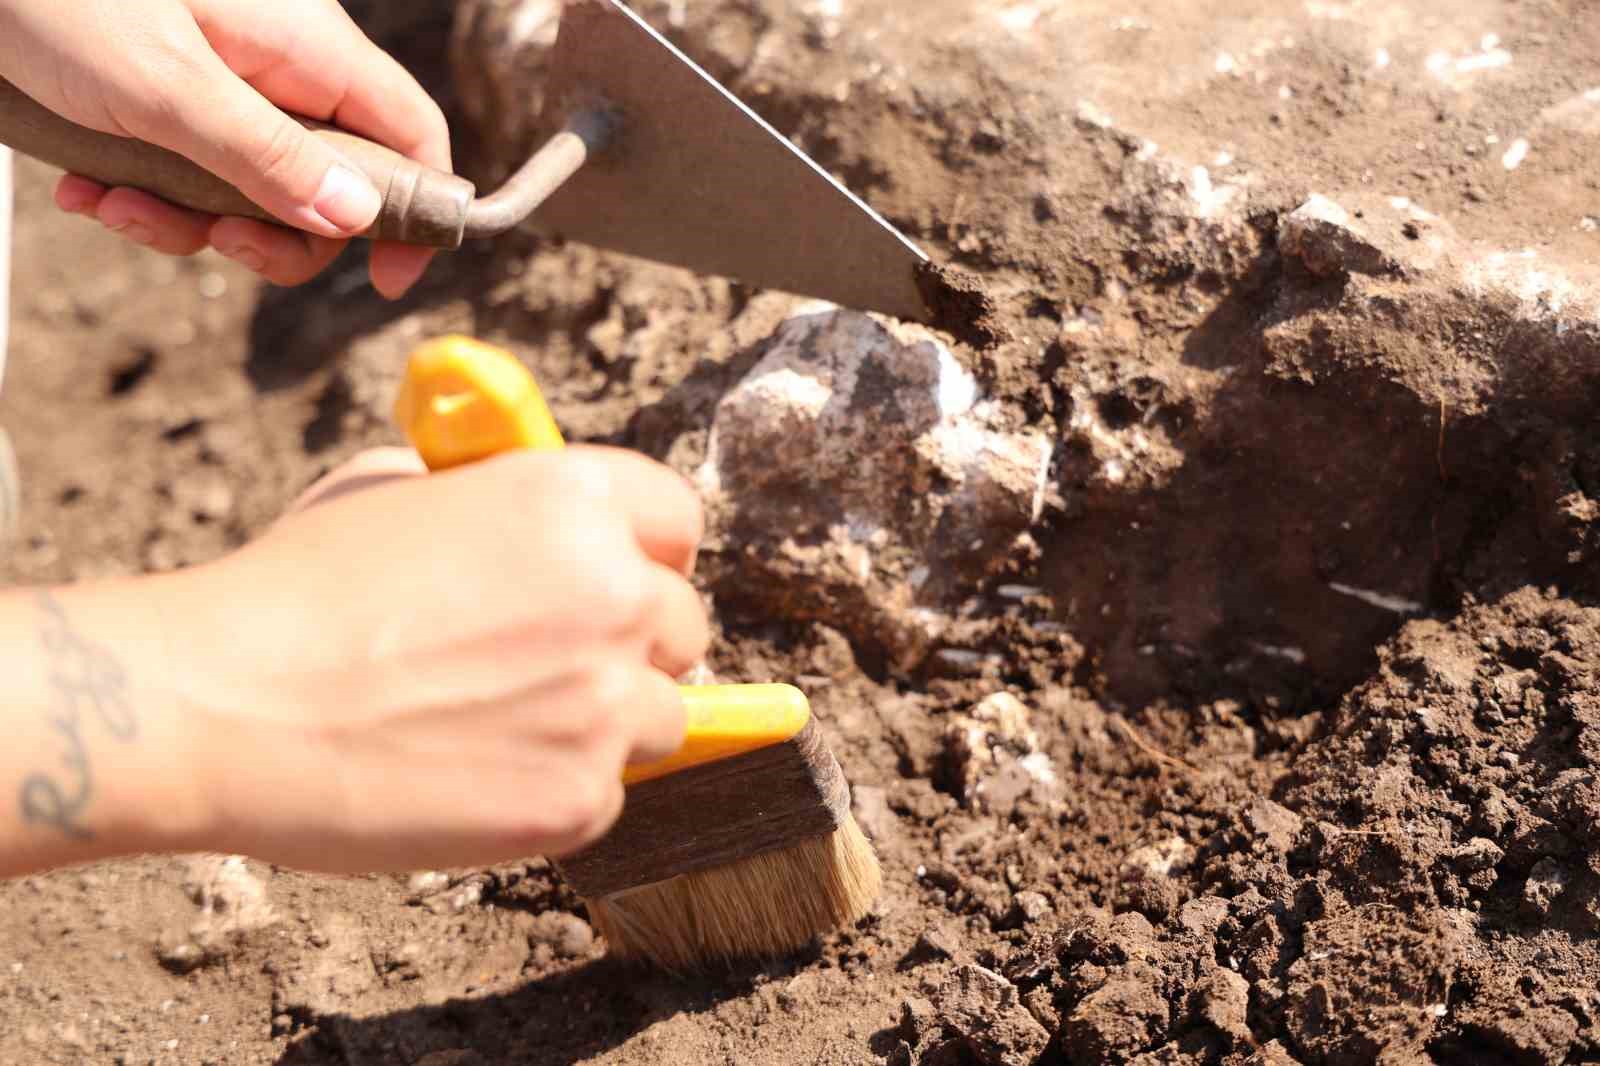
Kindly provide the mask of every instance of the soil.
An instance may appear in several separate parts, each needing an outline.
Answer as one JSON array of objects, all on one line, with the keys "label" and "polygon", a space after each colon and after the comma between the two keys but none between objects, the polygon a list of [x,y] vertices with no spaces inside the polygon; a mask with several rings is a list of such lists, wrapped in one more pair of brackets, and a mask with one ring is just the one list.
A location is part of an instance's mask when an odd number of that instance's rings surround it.
[{"label": "soil", "polygon": [[[738,545],[712,559],[719,632],[710,666],[726,680],[793,680],[808,690],[886,871],[875,913],[796,956],[688,978],[627,969],[606,958],[578,900],[541,858],[489,869],[336,879],[213,856],[137,858],[0,884],[0,1062],[482,1066],[504,1063],[1572,1063],[1600,1061],[1600,607],[1595,595],[1600,327],[1596,327],[1594,117],[1584,109],[1600,18],[1579,2],[1200,4],[858,0],[854,3],[651,2],[639,10],[928,250],[935,261],[982,279],[983,333],[949,340],[1016,426],[1045,427],[1058,442],[1044,517],[997,573],[958,592],[957,625],[921,663],[893,667],[849,615],[796,617],[739,578]],[[195,564],[245,542],[321,472],[368,444],[397,442],[384,399],[413,343],[458,329],[510,346],[535,370],[568,437],[634,446],[688,470],[700,462],[717,399],[756,362],[784,299],[523,232],[454,254],[399,306],[370,294],[358,248],[310,287],[273,291],[217,257],[161,260],[52,211],[47,169],[21,165],[13,348],[0,411],[24,466],[24,540],[4,565],[12,583],[76,580]],[[451,4],[347,3],[451,110],[465,172],[492,183],[537,133],[495,118],[477,72],[448,68]],[[1525,249],[1572,286],[1562,306],[1475,281]],[[1284,241],[1286,219],[1314,192],[1336,198],[1357,221]]]}]

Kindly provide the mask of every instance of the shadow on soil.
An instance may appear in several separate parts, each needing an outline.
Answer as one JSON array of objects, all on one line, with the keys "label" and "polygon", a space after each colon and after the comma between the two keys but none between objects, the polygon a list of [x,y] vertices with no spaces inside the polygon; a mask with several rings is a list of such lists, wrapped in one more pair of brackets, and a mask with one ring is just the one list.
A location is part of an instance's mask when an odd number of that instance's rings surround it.
[{"label": "shadow on soil", "polygon": [[439,253],[422,281],[402,300],[390,301],[378,294],[369,281],[366,242],[353,242],[337,260],[314,280],[294,288],[264,288],[250,324],[246,375],[259,393],[294,388],[329,366],[356,341],[405,316],[458,301],[470,301],[483,292],[492,273],[491,256],[483,249],[471,248]]},{"label": "shadow on soil", "polygon": [[[1524,583],[1560,582],[1570,589],[1587,551],[1581,525],[1565,517],[1581,498],[1593,449],[1561,426],[1577,424],[1594,384],[1560,378],[1561,368],[1586,364],[1586,341],[1512,337],[1519,360],[1554,370],[1501,386],[1481,412],[1455,413],[1477,400],[1465,385],[1431,398],[1430,381],[1472,381],[1474,355],[1445,346],[1416,353],[1405,347],[1409,334],[1443,334],[1465,322],[1491,334],[1511,328],[1502,311],[1477,312],[1465,302],[1418,287],[1383,313],[1399,316],[1393,329],[1364,302],[1350,304],[1342,285],[1288,274],[1269,255],[1186,335],[1181,355],[1184,366],[1228,374],[1224,383],[1202,398],[1158,378],[1130,380],[1096,395],[1097,415],[1112,430],[1155,426],[1176,442],[1184,460],[1147,491],[1094,494],[1103,459],[1086,450],[1064,449],[1057,460],[1063,498],[1092,500],[1044,539],[1037,583],[1091,609],[1063,619],[1098,660],[1109,697],[1136,706],[1172,698],[1201,702],[1222,695],[1287,709],[1328,704],[1374,670],[1377,648],[1409,619],[1452,614],[1466,595],[1502,594]],[[1551,350],[1539,361],[1527,356],[1538,342]]]},{"label": "shadow on soil", "polygon": [[[250,326],[250,355],[245,369],[253,385],[262,393],[293,387],[331,364],[350,343],[401,317],[481,292],[490,257],[487,244],[440,254],[421,283],[402,301],[388,302],[373,290],[367,278],[367,241],[355,241],[319,277],[300,287],[266,289]],[[452,132],[452,151],[459,172],[471,179],[479,178],[473,167],[482,152],[459,108],[449,57],[455,5],[441,0],[418,0],[408,3],[386,3],[381,0],[341,0],[347,12],[375,42],[397,59],[444,111]]]},{"label": "shadow on soil", "polygon": [[[774,969],[746,968],[716,977],[684,979],[648,973],[604,958],[501,994],[408,1009],[361,1019],[329,1014],[305,1020],[310,1030],[288,1049],[275,1066],[360,1066],[427,1061],[431,1055],[450,1066],[524,1066],[553,1066],[584,1060],[619,1046],[652,1025],[678,1015],[707,1013],[725,1000],[751,995],[761,975],[775,976]],[[777,977],[806,965],[805,958],[790,961]]]}]

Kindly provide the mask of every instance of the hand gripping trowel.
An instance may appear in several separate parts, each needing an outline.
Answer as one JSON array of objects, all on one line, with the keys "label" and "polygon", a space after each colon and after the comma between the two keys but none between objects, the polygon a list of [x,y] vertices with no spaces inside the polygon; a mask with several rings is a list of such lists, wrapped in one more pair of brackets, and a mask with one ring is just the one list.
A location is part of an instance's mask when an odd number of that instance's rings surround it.
[{"label": "hand gripping trowel", "polygon": [[[480,198],[470,181],[426,168],[380,145],[309,119],[299,120],[328,139],[383,192],[383,209],[366,236],[445,249],[506,232],[534,215],[542,228],[566,239],[771,289],[936,325],[966,313],[923,253],[618,0],[568,0],[550,60],[545,123],[558,132],[494,194]],[[88,130],[48,111],[10,84],[0,80],[0,144],[105,185],[136,187],[183,206],[211,213],[275,220],[233,187],[184,158],[149,143]]]}]

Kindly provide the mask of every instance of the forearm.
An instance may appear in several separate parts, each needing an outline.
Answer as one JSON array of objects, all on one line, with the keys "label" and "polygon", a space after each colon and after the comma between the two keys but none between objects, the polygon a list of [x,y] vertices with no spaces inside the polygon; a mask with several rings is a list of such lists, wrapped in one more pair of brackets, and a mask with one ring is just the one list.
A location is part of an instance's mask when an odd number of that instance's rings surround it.
[{"label": "forearm", "polygon": [[0,877],[130,853],[202,848],[209,818],[197,768],[204,755],[198,748],[204,729],[188,729],[173,690],[161,608],[154,595],[161,579],[147,578],[50,590],[19,589],[0,596],[0,675],[7,680],[0,720]]}]

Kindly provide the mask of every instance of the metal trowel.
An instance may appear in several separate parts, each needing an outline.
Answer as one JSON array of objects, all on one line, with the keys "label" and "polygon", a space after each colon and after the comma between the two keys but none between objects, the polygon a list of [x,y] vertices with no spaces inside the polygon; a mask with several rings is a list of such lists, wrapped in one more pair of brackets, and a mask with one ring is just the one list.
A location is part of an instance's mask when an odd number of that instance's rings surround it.
[{"label": "metal trowel", "polygon": [[[318,122],[300,118],[362,169],[385,196],[381,215],[365,236],[447,249],[506,232],[533,217],[540,227],[566,239],[730,279],[914,321],[933,322],[943,314],[934,275],[921,251],[618,0],[568,0],[549,64],[546,123],[558,131],[500,190],[481,199],[469,181],[422,166],[384,147]],[[236,189],[189,161],[155,145],[89,130],[59,117],[0,80],[0,141],[29,156],[107,185],[138,188],[195,210],[276,221]]]}]

